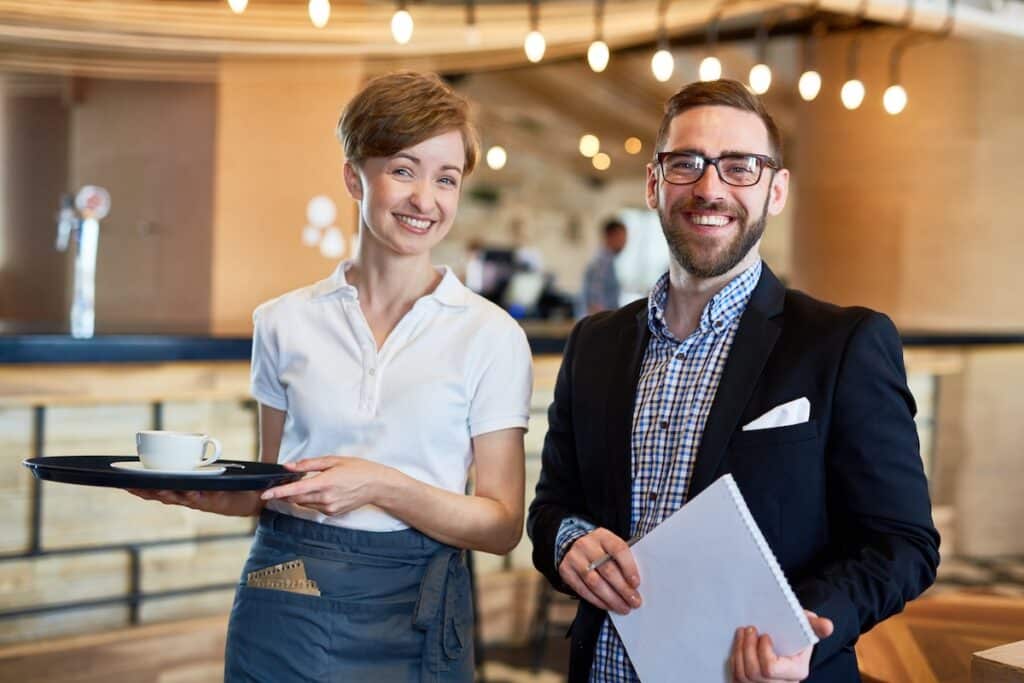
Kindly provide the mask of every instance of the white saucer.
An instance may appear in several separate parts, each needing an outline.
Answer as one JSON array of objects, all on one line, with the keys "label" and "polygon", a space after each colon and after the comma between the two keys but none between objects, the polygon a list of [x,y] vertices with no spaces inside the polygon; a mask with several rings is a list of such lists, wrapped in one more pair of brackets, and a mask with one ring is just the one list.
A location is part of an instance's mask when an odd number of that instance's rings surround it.
[{"label": "white saucer", "polygon": [[222,474],[226,471],[225,467],[214,464],[188,470],[146,469],[140,461],[117,461],[110,463],[110,466],[117,469],[125,470],[140,474],[183,476],[209,476]]}]

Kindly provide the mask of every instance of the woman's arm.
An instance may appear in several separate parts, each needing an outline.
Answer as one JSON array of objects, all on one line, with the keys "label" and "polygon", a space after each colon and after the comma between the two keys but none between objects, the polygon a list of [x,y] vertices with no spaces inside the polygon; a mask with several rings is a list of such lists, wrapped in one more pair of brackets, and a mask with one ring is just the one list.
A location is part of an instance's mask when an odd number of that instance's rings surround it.
[{"label": "woman's arm", "polygon": [[[131,489],[131,493],[143,499],[156,500],[169,505],[179,505],[208,512],[230,516],[254,516],[259,514],[265,506],[258,491],[182,491]],[[258,403],[259,412],[260,450],[260,461],[266,463],[276,463],[282,438],[286,412]]]},{"label": "woman's arm", "polygon": [[524,429],[513,428],[482,434],[472,439],[476,473],[474,494],[466,495],[446,491],[408,476],[396,469],[359,458],[331,456],[309,459],[288,466],[290,470],[307,472],[320,471],[318,475],[268,490],[263,494],[264,499],[281,498],[334,515],[370,504],[375,505],[414,528],[446,544],[504,555],[517,545],[522,535],[524,510]]}]

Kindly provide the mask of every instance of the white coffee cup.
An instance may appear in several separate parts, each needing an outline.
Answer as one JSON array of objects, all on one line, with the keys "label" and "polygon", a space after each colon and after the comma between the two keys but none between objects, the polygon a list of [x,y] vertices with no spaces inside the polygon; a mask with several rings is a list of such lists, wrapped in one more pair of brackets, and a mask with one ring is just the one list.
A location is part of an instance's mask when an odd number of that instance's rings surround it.
[{"label": "white coffee cup", "polygon": [[[204,434],[167,431],[141,431],[136,434],[137,452],[140,460],[146,469],[163,470],[190,470],[214,463],[221,455],[221,442]],[[208,444],[215,448],[212,457],[205,457]]]}]

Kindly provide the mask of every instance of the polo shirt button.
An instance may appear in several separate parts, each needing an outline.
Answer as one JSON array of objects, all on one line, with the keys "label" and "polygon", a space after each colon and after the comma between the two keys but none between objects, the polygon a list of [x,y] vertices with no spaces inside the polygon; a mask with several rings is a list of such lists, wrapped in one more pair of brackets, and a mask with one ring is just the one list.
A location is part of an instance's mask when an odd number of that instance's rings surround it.
[{"label": "polo shirt button", "polygon": [[368,374],[372,376],[373,376],[376,374],[376,370],[375,368],[371,368],[368,370]]}]

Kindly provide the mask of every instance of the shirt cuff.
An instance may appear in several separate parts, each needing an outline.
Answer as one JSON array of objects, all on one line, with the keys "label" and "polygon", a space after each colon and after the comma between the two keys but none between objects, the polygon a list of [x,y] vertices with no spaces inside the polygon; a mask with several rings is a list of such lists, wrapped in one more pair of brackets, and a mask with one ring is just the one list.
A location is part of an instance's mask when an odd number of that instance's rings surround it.
[{"label": "shirt cuff", "polygon": [[597,526],[579,517],[570,516],[564,519],[561,523],[557,532],[555,542],[555,568],[557,572],[562,560],[574,542],[597,528]]}]

